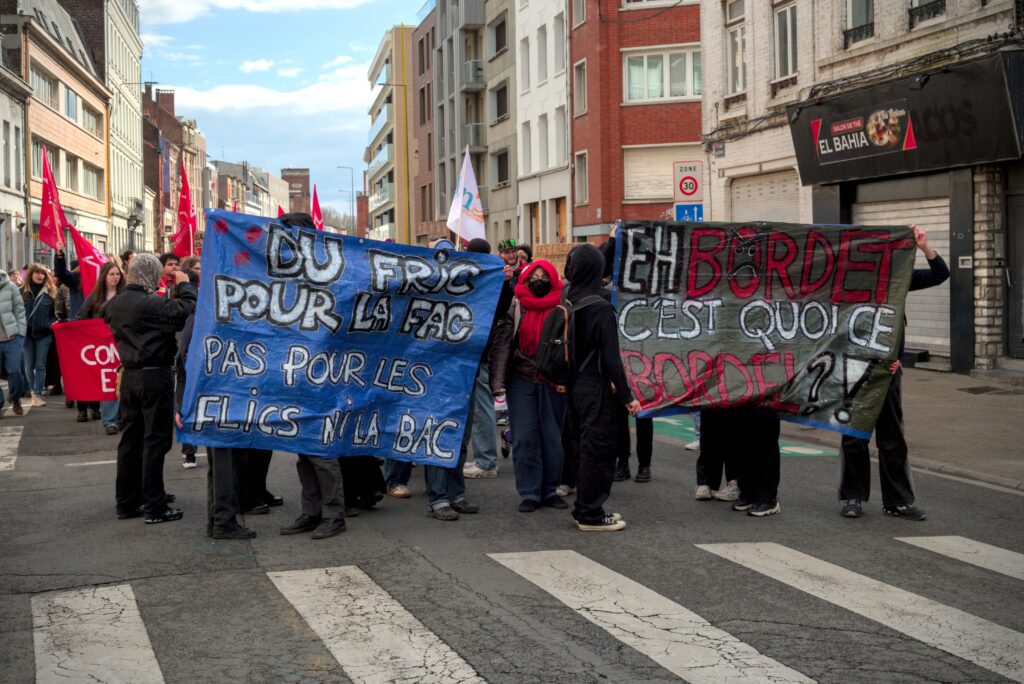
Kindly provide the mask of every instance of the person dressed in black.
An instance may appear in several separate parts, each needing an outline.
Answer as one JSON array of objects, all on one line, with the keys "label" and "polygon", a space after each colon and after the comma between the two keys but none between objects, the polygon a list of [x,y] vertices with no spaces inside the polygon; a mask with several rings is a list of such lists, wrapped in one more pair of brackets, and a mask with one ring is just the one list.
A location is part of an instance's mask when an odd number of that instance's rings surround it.
[{"label": "person dressed in black", "polygon": [[[780,513],[781,509],[778,499],[778,489],[780,481],[780,458],[779,439],[781,426],[779,418],[772,412],[752,406],[740,406],[726,409],[702,412],[701,439],[701,454],[708,448],[719,474],[724,462],[728,473],[730,460],[734,463],[739,492],[732,506],[733,510],[744,512],[753,517],[764,517]],[[717,486],[717,475],[712,475],[709,468],[707,478],[714,477]],[[730,500],[717,495],[718,500]]]},{"label": "person dressed in black", "polygon": [[[874,432],[878,455],[883,508],[884,514],[920,521],[926,518],[926,513],[915,505],[915,496],[908,458],[908,449],[904,434],[901,395],[902,368],[898,359],[890,365],[892,377]],[[870,498],[870,481],[869,440],[850,436],[843,436],[841,443],[843,464],[839,495],[842,502],[841,516],[855,518],[863,514],[863,502]],[[913,270],[909,291],[921,290],[940,285],[950,277],[950,271],[941,256],[928,245],[925,231],[914,225],[913,230],[917,246],[927,259],[929,268]],[[902,335],[899,344],[899,354],[903,355],[905,340]]]},{"label": "person dressed in black", "polygon": [[604,259],[596,247],[582,244],[570,252],[565,269],[565,274],[570,283],[567,299],[570,304],[580,303],[584,298],[596,296],[601,300],[575,311],[570,333],[572,361],[575,366],[575,375],[568,391],[567,422],[571,435],[571,445],[578,455],[577,492],[572,514],[580,531],[613,531],[625,528],[625,521],[617,514],[607,514],[603,507],[610,494],[616,459],[616,446],[619,442],[616,414],[621,404],[634,416],[641,408],[629,388],[620,356],[614,311],[605,294],[603,285]]},{"label": "person dressed in black", "polygon": [[134,259],[125,291],[102,306],[101,315],[112,331],[122,363],[119,385],[124,427],[118,449],[116,491],[117,514],[120,519],[144,516],[147,524],[178,520],[184,515],[180,508],[169,507],[163,481],[164,459],[173,442],[174,400],[174,381],[173,366],[177,350],[175,333],[181,330],[195,307],[197,292],[185,273],[177,272],[173,276],[178,296],[172,300],[155,295],[162,273],[162,265],[153,254],[140,254]]}]

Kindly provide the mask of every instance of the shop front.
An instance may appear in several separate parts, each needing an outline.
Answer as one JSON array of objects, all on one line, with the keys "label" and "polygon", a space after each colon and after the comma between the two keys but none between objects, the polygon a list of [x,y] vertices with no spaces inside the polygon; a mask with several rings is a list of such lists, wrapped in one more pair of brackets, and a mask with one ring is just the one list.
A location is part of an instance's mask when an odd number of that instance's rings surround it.
[{"label": "shop front", "polygon": [[[812,210],[815,224],[917,225],[926,230],[931,244],[946,260],[953,276],[942,286],[910,294],[907,304],[907,363],[918,361],[960,372],[991,368],[1007,356],[1024,357],[1024,281],[1024,212],[1024,50],[1005,50],[967,61],[946,64],[859,89],[797,103],[787,111],[802,184],[812,186]],[[928,266],[919,253],[919,269]]]}]

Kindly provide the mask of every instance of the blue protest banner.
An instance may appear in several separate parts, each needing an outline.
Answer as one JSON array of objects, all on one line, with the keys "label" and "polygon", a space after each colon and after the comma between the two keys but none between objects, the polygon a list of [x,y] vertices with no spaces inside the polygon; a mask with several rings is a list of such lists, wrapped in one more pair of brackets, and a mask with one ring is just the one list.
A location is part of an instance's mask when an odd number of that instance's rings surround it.
[{"label": "blue protest banner", "polygon": [[224,211],[208,211],[202,262],[202,275],[194,330],[186,365],[187,381],[183,400],[181,442],[217,447],[248,447],[325,456],[378,456],[451,467],[457,462],[477,367],[489,335],[503,279],[500,257],[403,245],[284,226],[276,220]]}]

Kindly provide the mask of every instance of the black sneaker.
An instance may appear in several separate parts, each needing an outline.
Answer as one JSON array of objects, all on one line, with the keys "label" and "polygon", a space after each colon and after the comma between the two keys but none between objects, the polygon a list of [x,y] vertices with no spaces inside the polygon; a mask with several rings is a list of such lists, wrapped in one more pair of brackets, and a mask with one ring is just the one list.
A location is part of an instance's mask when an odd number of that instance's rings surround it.
[{"label": "black sneaker", "polygon": [[257,534],[255,531],[240,525],[236,525],[233,527],[222,530],[214,530],[212,533],[212,538],[224,540],[235,539],[239,540],[255,538]]},{"label": "black sneaker", "polygon": [[522,513],[531,513],[536,511],[539,506],[538,502],[531,500],[522,500],[518,507],[518,511]]},{"label": "black sneaker", "polygon": [[884,514],[916,521],[921,521],[926,520],[926,513],[912,504],[904,504],[895,506],[883,506],[883,510]]},{"label": "black sneaker", "polygon": [[616,466],[613,478],[613,481],[617,482],[622,481],[629,480],[631,476],[628,463],[621,463]]},{"label": "black sneaker", "polygon": [[291,524],[280,528],[279,533],[282,535],[290,535],[314,531],[322,522],[322,518],[317,516],[313,516],[302,514]]},{"label": "black sneaker", "polygon": [[780,513],[781,509],[777,500],[773,501],[761,501],[752,505],[747,512],[749,516],[764,517]]},{"label": "black sneaker", "polygon": [[569,504],[559,496],[555,495],[543,500],[542,505],[548,507],[559,509],[569,509]]},{"label": "black sneaker", "polygon": [[645,483],[651,481],[651,470],[649,466],[639,466],[637,470],[636,475],[634,481],[638,483]]},{"label": "black sneaker", "polygon": [[90,410],[90,416],[91,420],[101,420],[102,416],[100,411],[98,410]]},{"label": "black sneaker", "polygon": [[260,502],[250,507],[242,509],[242,513],[245,515],[261,515],[270,513],[270,508],[267,504]]},{"label": "black sneaker", "polygon": [[76,422],[83,423],[89,420],[86,410],[79,410],[76,418]]},{"label": "black sneaker", "polygon": [[752,506],[752,502],[750,502],[745,499],[741,496],[732,504],[732,510],[740,512],[744,512],[749,510]]},{"label": "black sneaker", "polygon": [[339,518],[323,520],[320,524],[314,531],[310,538],[317,540],[329,538],[346,531],[346,524],[343,516]]},{"label": "black sneaker", "polygon": [[175,507],[167,507],[161,514],[147,514],[144,520],[145,524],[155,524],[180,520],[183,516],[183,510]]},{"label": "black sneaker", "polygon": [[840,513],[843,517],[854,518],[858,518],[862,515],[863,511],[862,501],[858,499],[844,500]]},{"label": "black sneaker", "polygon": [[478,505],[469,502],[465,500],[451,502],[451,507],[457,512],[461,514],[473,514],[478,513],[480,509]]},{"label": "black sneaker", "polygon": [[577,528],[582,531],[595,532],[616,531],[626,528],[626,523],[621,517],[617,518],[612,515],[606,515],[601,521],[588,523],[577,521]]},{"label": "black sneaker", "polygon": [[141,517],[144,515],[144,509],[142,505],[140,505],[134,509],[126,510],[118,509],[116,513],[117,519],[131,519]]}]

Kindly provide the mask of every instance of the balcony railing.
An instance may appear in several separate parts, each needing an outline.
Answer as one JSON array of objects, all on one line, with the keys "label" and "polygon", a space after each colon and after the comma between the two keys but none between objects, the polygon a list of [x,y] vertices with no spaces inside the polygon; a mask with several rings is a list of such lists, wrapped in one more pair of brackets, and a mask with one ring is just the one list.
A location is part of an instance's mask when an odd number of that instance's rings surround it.
[{"label": "balcony railing", "polygon": [[925,21],[942,16],[946,15],[946,0],[932,0],[934,1],[909,8],[909,27],[911,31],[919,24]]},{"label": "balcony railing", "polygon": [[416,15],[417,24],[422,23],[425,18],[436,8],[436,0],[426,0],[418,11]]},{"label": "balcony railing", "polygon": [[480,60],[470,60],[462,64],[462,90],[482,90],[486,85],[486,80],[484,74],[484,63]]},{"label": "balcony railing", "polygon": [[371,125],[368,133],[367,144],[372,144],[375,139],[388,124],[391,118],[391,104],[387,103],[379,111],[376,118]]},{"label": "balcony railing", "polygon": [[382,86],[388,83],[392,82],[392,71],[390,62],[387,62],[381,70],[374,84],[374,87]]},{"label": "balcony railing", "polygon": [[381,206],[394,200],[394,184],[388,183],[382,186],[378,191],[370,195],[368,202],[368,207],[369,211],[374,211]]},{"label": "balcony railing", "polygon": [[464,127],[466,144],[471,148],[478,147],[485,147],[487,143],[486,133],[488,125],[481,123],[468,124]]},{"label": "balcony railing", "polygon": [[844,48],[848,48],[855,43],[865,40],[874,36],[874,22],[869,22],[847,30],[843,31],[844,41]]},{"label": "balcony railing", "polygon": [[388,223],[369,229],[367,233],[367,237],[374,240],[384,241],[388,239],[393,239],[394,225],[393,223]]},{"label": "balcony railing", "polygon": [[393,144],[385,144],[369,163],[368,168],[368,175],[372,177],[393,160]]}]

